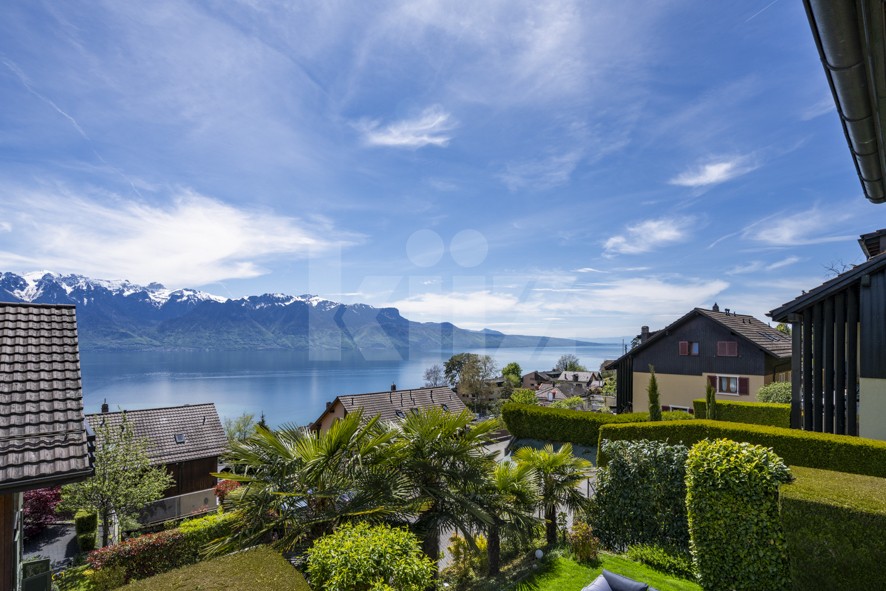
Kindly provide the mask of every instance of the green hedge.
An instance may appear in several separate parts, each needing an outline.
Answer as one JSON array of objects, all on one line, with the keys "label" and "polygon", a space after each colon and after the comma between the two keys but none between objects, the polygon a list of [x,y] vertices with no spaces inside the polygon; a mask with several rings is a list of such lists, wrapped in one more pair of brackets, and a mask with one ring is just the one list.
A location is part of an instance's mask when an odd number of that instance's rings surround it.
[{"label": "green hedge", "polygon": [[791,575],[795,589],[882,589],[886,580],[886,536],[882,535],[886,528],[886,479],[799,467],[792,467],[796,482],[781,486],[781,517],[789,554]]},{"label": "green hedge", "polygon": [[255,548],[188,566],[147,579],[133,582],[124,587],[120,591],[179,591],[187,589],[227,589],[234,590],[245,589],[256,589],[280,591],[312,591],[300,572],[294,569],[288,561],[278,553],[266,546],[260,546]]},{"label": "green hedge", "polygon": [[[880,477],[886,477],[886,441],[765,426],[696,419],[695,420],[619,425],[605,425],[600,428],[600,440],[630,440],[647,439],[667,442],[673,444],[681,443],[688,446],[704,439],[725,438],[770,447],[790,466],[801,466]],[[598,450],[598,465],[605,465],[607,459],[604,453]]]},{"label": "green hedge", "polygon": [[756,591],[760,589],[775,591],[790,588],[789,565],[785,540],[779,515],[779,485],[791,481],[791,474],[781,458],[765,447],[723,439],[700,441],[689,452],[686,464],[686,502],[693,562],[702,588],[711,590]]},{"label": "green hedge", "polygon": [[[722,421],[773,426],[777,427],[790,428],[790,404],[735,401],[725,401],[717,399],[716,404],[716,419]],[[693,400],[695,417],[706,418],[706,401],[702,399]]]},{"label": "green hedge", "polygon": [[[571,410],[513,403],[506,403],[502,409],[502,417],[509,432],[516,438],[538,439],[543,441],[568,442],[582,445],[595,446],[599,439],[599,430],[602,425],[614,423],[633,423],[649,421],[649,413],[634,413],[614,414]],[[680,411],[663,412],[663,420],[686,420],[690,414]]]},{"label": "green hedge", "polygon": [[74,518],[75,532],[79,534],[93,533],[97,531],[98,520],[97,519],[97,513],[94,511],[89,511],[81,509],[75,512]]}]

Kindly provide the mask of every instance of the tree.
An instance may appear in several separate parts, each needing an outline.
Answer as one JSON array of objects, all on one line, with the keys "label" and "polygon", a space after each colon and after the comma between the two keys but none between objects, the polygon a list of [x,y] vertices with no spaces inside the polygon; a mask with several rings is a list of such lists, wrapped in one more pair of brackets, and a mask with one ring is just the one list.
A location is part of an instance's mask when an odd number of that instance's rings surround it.
[{"label": "tree", "polygon": [[791,403],[792,393],[791,382],[772,382],[758,389],[757,396],[757,400],[760,402],[783,403]]},{"label": "tree", "polygon": [[580,362],[579,358],[573,354],[564,354],[558,360],[554,368],[555,371],[587,371],[585,367]]},{"label": "tree", "polygon": [[617,379],[615,375],[604,377],[604,384],[601,392],[605,395],[615,395],[617,391]]},{"label": "tree", "polygon": [[255,429],[254,415],[245,412],[236,418],[225,417],[224,422],[224,427],[229,445],[235,441],[244,441]]},{"label": "tree", "polygon": [[555,453],[552,444],[548,444],[541,450],[528,447],[524,447],[516,451],[514,457],[518,463],[529,466],[534,472],[540,496],[546,527],[546,539],[549,546],[557,543],[557,508],[563,506],[574,511],[588,508],[588,499],[580,492],[579,487],[590,475],[593,465],[588,461],[573,455],[571,444],[566,443]]},{"label": "tree", "polygon": [[436,564],[423,555],[416,537],[404,529],[392,528],[386,525],[371,526],[365,523],[344,524],[333,533],[318,540],[308,551],[308,571],[312,587],[318,591],[384,591],[390,589],[401,591],[423,591],[432,585],[436,569]]},{"label": "tree", "polygon": [[537,405],[538,403],[538,399],[535,391],[528,389],[520,388],[522,389],[516,389],[511,395],[510,400],[515,403]]},{"label": "tree", "polygon": [[451,386],[455,386],[459,384],[462,372],[465,367],[476,362],[478,355],[473,353],[460,353],[452,356],[444,364],[444,377]]},{"label": "tree", "polygon": [[584,399],[578,396],[573,396],[566,399],[553,402],[550,406],[552,408],[556,408],[576,410],[583,409],[585,403]]},{"label": "tree", "polygon": [[398,424],[400,445],[396,462],[396,473],[408,481],[410,490],[409,506],[412,517],[412,528],[422,541],[422,548],[426,555],[436,562],[440,554],[440,538],[442,533],[454,529],[466,532],[479,523],[488,524],[492,521],[475,492],[482,488],[494,463],[494,452],[488,452],[484,446],[490,442],[491,433],[498,428],[498,420],[475,421],[472,413],[465,411],[457,414],[446,412],[438,408],[430,408],[410,413]]},{"label": "tree", "polygon": [[716,419],[717,410],[716,405],[717,401],[716,396],[716,391],[709,381],[706,386],[705,398],[706,400],[706,418],[710,420]]},{"label": "tree", "polygon": [[788,336],[791,336],[792,330],[790,325],[782,322],[777,324],[776,330]]},{"label": "tree", "polygon": [[446,380],[442,366],[438,364],[435,364],[424,371],[424,387],[438,387],[446,385]]},{"label": "tree", "polygon": [[482,355],[468,354],[473,356],[461,368],[458,384],[458,395],[464,399],[475,401],[470,405],[475,412],[482,412],[487,410],[496,396],[495,378],[499,374],[494,359],[488,355]]},{"label": "tree", "polygon": [[657,381],[654,371],[654,367],[650,364],[649,366],[650,374],[650,378],[647,390],[649,405],[649,413],[651,422],[662,420],[662,414],[660,402],[660,396],[658,388]]},{"label": "tree", "polygon": [[285,426],[278,430],[259,427],[244,442],[235,442],[226,457],[233,470],[217,476],[241,483],[241,487],[231,492],[225,502],[236,511],[237,517],[230,536],[213,544],[211,550],[218,553],[272,541],[281,551],[290,551],[306,540],[315,539],[331,532],[340,523],[358,520],[380,521],[401,516],[407,500],[407,484],[396,469],[396,432],[375,417],[364,423],[358,410],[335,422],[328,430],[318,433],[302,427]]},{"label": "tree", "polygon": [[538,500],[538,492],[535,481],[535,475],[529,465],[505,461],[496,465],[492,473],[483,496],[491,521],[485,528],[487,535],[487,550],[489,574],[493,576],[499,574],[501,561],[501,539],[503,532],[527,539],[531,537],[537,522],[533,512]]},{"label": "tree", "polygon": [[84,481],[64,486],[62,490],[63,506],[70,509],[86,509],[98,512],[102,525],[102,546],[108,545],[113,515],[118,519],[133,518],[147,505],[161,498],[163,493],[175,482],[163,467],[152,467],[146,451],[147,440],[135,436],[125,413],[120,425],[102,424],[96,428],[97,443],[94,461],[94,476]]},{"label": "tree", "polygon": [[57,507],[61,500],[61,486],[28,490],[24,492],[22,512],[25,536],[28,538],[32,538],[40,533],[50,524],[54,521]]},{"label": "tree", "polygon": [[516,362],[510,362],[502,370],[502,376],[511,383],[515,387],[521,384],[522,380],[522,367]]}]

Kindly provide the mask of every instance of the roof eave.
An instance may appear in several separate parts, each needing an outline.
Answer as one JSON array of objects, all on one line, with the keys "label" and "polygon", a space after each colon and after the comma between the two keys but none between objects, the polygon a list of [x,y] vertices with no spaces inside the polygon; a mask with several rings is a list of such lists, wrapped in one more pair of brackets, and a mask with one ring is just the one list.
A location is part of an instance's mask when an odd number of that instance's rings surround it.
[{"label": "roof eave", "polygon": [[94,475],[94,466],[87,469],[65,473],[64,475],[49,475],[36,478],[21,479],[9,482],[4,482],[0,487],[0,494],[12,494],[29,490],[70,484],[82,481]]}]

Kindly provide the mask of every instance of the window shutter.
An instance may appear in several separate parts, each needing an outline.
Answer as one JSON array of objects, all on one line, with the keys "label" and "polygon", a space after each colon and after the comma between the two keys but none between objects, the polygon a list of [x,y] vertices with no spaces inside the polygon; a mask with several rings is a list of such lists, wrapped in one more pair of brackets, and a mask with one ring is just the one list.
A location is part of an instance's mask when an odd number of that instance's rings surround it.
[{"label": "window shutter", "polygon": [[738,348],[737,345],[737,341],[717,341],[717,356],[724,357],[736,357]]},{"label": "window shutter", "polygon": [[708,377],[708,381],[711,387],[713,387],[716,392],[717,388],[717,376],[713,375],[709,375]]},{"label": "window shutter", "polygon": [[740,377],[738,387],[739,385],[739,395],[749,395],[749,378],[744,377]]},{"label": "window shutter", "polygon": [[726,356],[726,347],[727,343],[724,341],[718,341],[717,344],[717,356]]},{"label": "window shutter", "polygon": [[679,344],[679,355],[684,356],[688,355],[689,353],[689,342],[687,341],[680,341]]}]

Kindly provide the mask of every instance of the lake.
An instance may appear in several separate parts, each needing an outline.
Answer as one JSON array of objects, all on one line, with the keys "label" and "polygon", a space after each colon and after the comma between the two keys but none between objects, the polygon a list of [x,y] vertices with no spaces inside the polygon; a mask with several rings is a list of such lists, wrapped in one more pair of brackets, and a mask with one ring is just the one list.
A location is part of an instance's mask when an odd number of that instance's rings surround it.
[{"label": "lake", "polygon": [[[393,382],[400,389],[421,387],[425,368],[449,359],[449,353],[418,353],[405,360],[366,360],[358,354],[333,360],[314,359],[307,353],[294,351],[124,352],[85,352],[81,353],[81,362],[84,402],[87,413],[98,412],[105,398],[112,409],[134,409],[214,402],[221,417],[235,417],[244,412],[254,413],[257,417],[264,411],[268,423],[274,427],[284,423],[307,424],[316,419],[330,401],[338,395],[388,390]],[[562,354],[573,353],[590,369],[597,369],[603,360],[617,358],[622,350],[619,343],[581,347],[501,348],[493,351],[477,350],[472,352],[493,355],[500,368],[513,360],[520,364],[524,372],[551,369]]]}]

